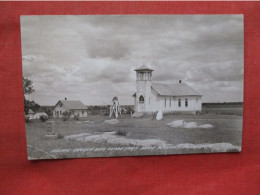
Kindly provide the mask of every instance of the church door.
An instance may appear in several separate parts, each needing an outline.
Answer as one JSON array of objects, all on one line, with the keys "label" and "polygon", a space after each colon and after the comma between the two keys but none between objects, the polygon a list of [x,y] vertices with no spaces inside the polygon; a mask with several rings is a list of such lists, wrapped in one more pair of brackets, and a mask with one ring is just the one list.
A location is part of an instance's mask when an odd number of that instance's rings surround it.
[{"label": "church door", "polygon": [[140,112],[144,112],[145,110],[145,105],[144,98],[142,95],[139,97],[138,106],[138,111]]}]

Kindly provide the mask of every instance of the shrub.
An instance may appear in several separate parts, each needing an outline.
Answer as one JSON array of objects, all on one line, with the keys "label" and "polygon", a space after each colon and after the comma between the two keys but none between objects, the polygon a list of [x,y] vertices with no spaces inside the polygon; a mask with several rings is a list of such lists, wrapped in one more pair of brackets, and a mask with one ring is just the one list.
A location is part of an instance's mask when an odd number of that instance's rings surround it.
[{"label": "shrub", "polygon": [[126,136],[127,132],[123,130],[117,130],[115,134],[121,136]]},{"label": "shrub", "polygon": [[44,122],[48,120],[48,116],[46,115],[41,115],[40,118],[41,122]]},{"label": "shrub", "polygon": [[63,134],[59,132],[58,134],[57,132],[57,139],[63,139],[64,137],[64,135]]},{"label": "shrub", "polygon": [[63,116],[62,119],[64,121],[66,121],[70,118],[67,116]]},{"label": "shrub", "polygon": [[63,117],[62,118],[63,121],[67,121],[69,119],[70,115],[71,114],[67,111],[66,111],[62,113]]},{"label": "shrub", "polygon": [[25,122],[27,123],[31,122],[29,118],[29,116],[25,116]]},{"label": "shrub", "polygon": [[81,114],[78,113],[74,114],[74,120],[79,120],[80,115]]}]

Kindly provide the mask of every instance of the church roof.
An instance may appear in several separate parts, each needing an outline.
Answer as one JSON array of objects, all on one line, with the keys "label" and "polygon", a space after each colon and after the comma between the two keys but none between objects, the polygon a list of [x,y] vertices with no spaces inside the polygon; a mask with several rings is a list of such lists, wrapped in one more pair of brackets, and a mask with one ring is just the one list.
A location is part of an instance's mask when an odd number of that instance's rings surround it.
[{"label": "church roof", "polygon": [[59,102],[62,103],[63,106],[67,109],[73,109],[71,110],[75,109],[73,110],[80,109],[87,109],[87,108],[81,101],[77,100],[58,100],[60,101],[56,104],[57,106]]},{"label": "church roof", "polygon": [[151,69],[147,66],[146,65],[142,65],[142,66],[134,70],[135,71],[143,71],[141,70],[146,71],[155,71]]},{"label": "church roof", "polygon": [[193,89],[188,85],[184,83],[172,84],[171,84],[153,83],[155,82],[152,83],[152,87],[159,95],[166,96],[188,96],[186,95],[195,96],[201,96],[200,94]]}]

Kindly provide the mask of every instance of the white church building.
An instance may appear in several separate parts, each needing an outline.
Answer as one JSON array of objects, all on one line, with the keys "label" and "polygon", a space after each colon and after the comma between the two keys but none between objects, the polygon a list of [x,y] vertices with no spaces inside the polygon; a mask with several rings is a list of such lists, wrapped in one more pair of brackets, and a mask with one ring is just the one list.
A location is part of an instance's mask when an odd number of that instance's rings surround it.
[{"label": "white church building", "polygon": [[133,95],[134,101],[135,112],[146,113],[150,113],[160,111],[164,113],[179,112],[188,112],[195,113],[201,111],[202,100],[202,96],[188,85],[180,81],[175,84],[167,84],[152,82],[152,74],[153,70],[149,68],[145,65],[144,65],[139,68],[135,69],[136,73],[136,80],[137,92]]}]

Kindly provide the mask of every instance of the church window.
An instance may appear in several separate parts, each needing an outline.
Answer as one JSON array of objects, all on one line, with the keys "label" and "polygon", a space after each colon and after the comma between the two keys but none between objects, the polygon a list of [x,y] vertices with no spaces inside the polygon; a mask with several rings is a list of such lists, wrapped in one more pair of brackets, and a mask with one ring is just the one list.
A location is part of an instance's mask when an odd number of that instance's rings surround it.
[{"label": "church window", "polygon": [[178,99],[178,106],[181,107],[181,99]]},{"label": "church window", "polygon": [[144,73],[140,73],[141,75],[141,79],[139,80],[144,80]]},{"label": "church window", "polygon": [[166,106],[166,101],[167,101],[165,97],[165,108]]},{"label": "church window", "polygon": [[169,105],[171,108],[171,99],[170,97]]},{"label": "church window", "polygon": [[144,103],[144,97],[141,95],[139,98],[139,103]]},{"label": "church window", "polygon": [[186,97],[185,102],[185,107],[188,107],[188,99]]},{"label": "church window", "polygon": [[148,73],[148,80],[151,80],[151,73]]},{"label": "church window", "polygon": [[149,104],[151,104],[151,98],[149,96]]}]

